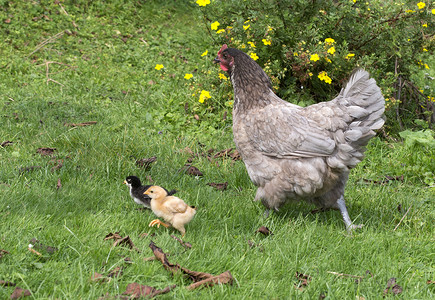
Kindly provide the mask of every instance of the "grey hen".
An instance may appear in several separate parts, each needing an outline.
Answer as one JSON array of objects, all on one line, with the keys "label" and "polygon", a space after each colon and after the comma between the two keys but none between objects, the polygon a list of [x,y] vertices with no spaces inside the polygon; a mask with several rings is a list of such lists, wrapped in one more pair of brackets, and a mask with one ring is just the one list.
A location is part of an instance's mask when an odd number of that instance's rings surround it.
[{"label": "grey hen", "polygon": [[301,107],[282,100],[273,92],[270,79],[257,63],[244,52],[223,45],[214,61],[220,64],[221,69],[229,73],[234,90],[233,125],[233,133],[236,146],[244,162],[251,180],[258,187],[255,200],[261,200],[266,208],[266,214],[271,209],[277,210],[288,200],[303,200],[314,204],[323,209],[339,209],[348,230],[359,226],[352,224],[344,201],[344,191],[350,170],[362,160],[367,143],[375,134],[374,130],[381,128],[384,123],[384,115],[385,101],[374,79],[370,78],[368,73],[361,69],[354,71],[346,85],[335,99],[305,107]]}]

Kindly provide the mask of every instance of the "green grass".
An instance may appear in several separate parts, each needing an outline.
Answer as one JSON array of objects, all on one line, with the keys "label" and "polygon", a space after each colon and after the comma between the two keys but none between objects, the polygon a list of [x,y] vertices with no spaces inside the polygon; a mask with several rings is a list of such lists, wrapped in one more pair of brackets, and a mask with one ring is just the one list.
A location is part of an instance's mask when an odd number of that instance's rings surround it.
[{"label": "green grass", "polygon": [[[205,175],[196,179],[179,171],[191,155],[182,150],[188,147],[197,153],[234,147],[229,120],[217,125],[195,120],[191,110],[187,116],[183,107],[187,101],[193,110],[198,100],[191,94],[208,87],[205,69],[210,67],[212,55],[201,57],[203,51],[213,52],[219,48],[208,37],[192,4],[159,5],[147,2],[123,5],[116,1],[109,5],[96,1],[91,5],[81,1],[63,6],[69,15],[62,14],[58,5],[43,1],[42,5],[9,3],[7,15],[12,15],[10,23],[1,23],[2,55],[0,78],[0,143],[9,139],[13,144],[0,149],[0,248],[9,252],[0,259],[0,280],[11,281],[32,292],[34,299],[96,299],[104,294],[119,295],[131,281],[161,289],[174,283],[178,286],[160,299],[286,299],[290,298],[317,299],[322,292],[330,299],[381,299],[389,278],[396,277],[404,292],[397,297],[405,299],[432,299],[435,293],[433,286],[425,282],[434,279],[434,189],[427,184],[434,165],[435,149],[420,147],[408,149],[400,143],[390,144],[375,138],[367,150],[367,158],[351,174],[346,193],[350,215],[356,222],[365,224],[364,228],[349,238],[338,212],[310,213],[313,207],[303,203],[288,205],[265,220],[262,205],[252,201],[256,192],[241,161],[216,159],[217,164],[199,155],[193,162]],[[142,178],[150,175],[155,183],[178,191],[177,196],[198,207],[198,214],[187,227],[186,239],[193,247],[187,251],[169,235],[178,233],[171,229],[147,227],[154,217],[150,211],[139,211],[122,183],[126,176],[134,174]],[[217,274],[230,270],[235,279],[233,286],[225,285],[189,291],[184,288],[192,282],[180,275],[173,276],[156,261],[143,261],[153,254],[148,246],[151,240],[169,254],[169,260],[191,270]],[[118,232],[130,236],[140,253],[121,247],[112,247],[112,241],[103,241],[107,233]],[[107,283],[97,283],[89,280],[94,272],[106,274],[117,266],[123,266],[123,274]],[[27,250],[31,238],[58,249],[53,255],[41,250],[43,258]],[[78,33],[66,35],[29,56],[42,41],[65,29]],[[313,280],[301,291],[296,289],[296,271],[310,275]],[[47,61],[56,61],[70,66],[51,64],[50,69],[63,71],[49,76],[58,82],[46,82],[45,66],[38,66]],[[149,171],[136,167],[135,160],[153,156],[158,158]],[[385,175],[404,176],[404,180],[381,185],[363,180],[382,180]],[[43,157],[35,151],[42,146],[56,148],[53,157]],[[229,189],[221,192],[205,184],[229,181]],[[197,68],[195,89],[182,78]],[[15,287],[0,287],[0,300],[9,298]],[[261,226],[267,226],[275,235],[266,237],[254,232]],[[336,276],[329,271],[365,277],[358,285],[353,278]],[[97,121],[96,125],[74,128],[63,124]],[[63,167],[52,171],[54,157],[63,160]],[[222,114],[223,106],[201,114]],[[156,62],[166,65],[162,73],[154,69]],[[154,237],[138,237],[142,232],[155,233]],[[32,171],[20,172],[20,168],[40,166]],[[31,20],[45,14],[52,20]],[[409,208],[408,213],[398,228],[394,229]],[[116,30],[123,36],[133,35],[123,42]],[[125,257],[131,257],[131,264],[124,263]],[[248,240],[259,245],[251,249]],[[59,178],[63,187],[56,188]]]}]

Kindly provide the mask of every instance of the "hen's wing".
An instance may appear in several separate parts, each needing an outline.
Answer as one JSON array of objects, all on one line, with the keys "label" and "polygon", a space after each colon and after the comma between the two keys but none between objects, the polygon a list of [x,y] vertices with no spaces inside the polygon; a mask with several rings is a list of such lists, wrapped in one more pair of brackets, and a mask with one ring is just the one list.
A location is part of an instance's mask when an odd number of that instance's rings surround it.
[{"label": "hen's wing", "polygon": [[334,151],[336,144],[331,134],[331,132],[324,128],[317,122],[310,118],[301,114],[304,110],[298,106],[290,105],[282,100],[255,111],[251,110],[249,114],[244,116],[244,123],[247,136],[250,138],[252,146],[265,155],[278,158],[322,157],[331,155]]},{"label": "hen's wing", "polygon": [[171,213],[183,213],[187,210],[188,206],[183,200],[177,197],[171,196],[170,195],[164,203],[164,207]]}]

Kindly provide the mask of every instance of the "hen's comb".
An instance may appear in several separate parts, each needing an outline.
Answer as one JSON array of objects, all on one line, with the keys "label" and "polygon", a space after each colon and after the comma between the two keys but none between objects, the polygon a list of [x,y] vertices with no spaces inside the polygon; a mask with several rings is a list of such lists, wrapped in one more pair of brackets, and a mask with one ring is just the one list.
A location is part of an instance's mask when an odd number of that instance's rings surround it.
[{"label": "hen's comb", "polygon": [[224,44],[218,52],[218,55],[222,53],[222,51],[223,51],[229,47],[225,44]]}]

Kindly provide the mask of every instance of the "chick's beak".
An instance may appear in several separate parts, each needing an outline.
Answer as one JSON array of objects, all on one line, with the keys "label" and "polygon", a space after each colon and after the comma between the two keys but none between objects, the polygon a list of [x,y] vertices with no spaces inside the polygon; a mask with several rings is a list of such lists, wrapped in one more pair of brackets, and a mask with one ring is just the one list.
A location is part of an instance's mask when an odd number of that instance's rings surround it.
[{"label": "chick's beak", "polygon": [[128,181],[124,180],[123,184],[127,184],[127,182]]},{"label": "chick's beak", "polygon": [[212,61],[215,63],[220,63],[221,61],[218,56]]},{"label": "chick's beak", "polygon": [[148,190],[144,192],[145,195],[149,195],[149,194]]}]

